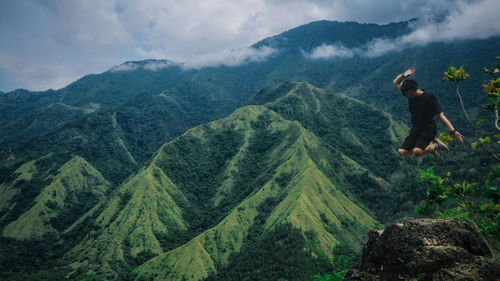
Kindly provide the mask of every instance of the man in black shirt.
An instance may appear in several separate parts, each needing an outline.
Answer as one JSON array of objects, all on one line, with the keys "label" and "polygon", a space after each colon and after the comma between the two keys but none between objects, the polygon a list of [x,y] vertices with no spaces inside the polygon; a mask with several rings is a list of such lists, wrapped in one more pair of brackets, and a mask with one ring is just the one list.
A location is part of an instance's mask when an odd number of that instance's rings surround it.
[{"label": "man in black shirt", "polygon": [[418,88],[417,82],[411,79],[406,80],[402,83],[402,79],[408,77],[416,71],[414,67],[395,77],[394,83],[401,91],[404,96],[408,98],[412,127],[408,136],[400,147],[398,153],[402,156],[409,156],[413,154],[416,156],[422,156],[435,150],[438,149],[448,152],[448,148],[445,144],[435,138],[436,130],[436,124],[433,116],[438,115],[443,124],[449,129],[450,133],[461,143],[463,143],[463,135],[456,131],[444,114],[435,96],[424,91]]}]

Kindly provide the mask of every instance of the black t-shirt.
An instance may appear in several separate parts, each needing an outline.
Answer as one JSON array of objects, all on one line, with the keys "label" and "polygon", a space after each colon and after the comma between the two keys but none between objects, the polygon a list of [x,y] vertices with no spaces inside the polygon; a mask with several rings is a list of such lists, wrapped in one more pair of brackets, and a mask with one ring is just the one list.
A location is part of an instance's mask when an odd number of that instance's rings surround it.
[{"label": "black t-shirt", "polygon": [[433,117],[443,111],[442,110],[435,96],[424,91],[425,92],[416,97],[409,100],[409,109],[411,113],[411,120],[413,128],[418,129],[424,128],[431,125],[437,126],[436,125]]}]

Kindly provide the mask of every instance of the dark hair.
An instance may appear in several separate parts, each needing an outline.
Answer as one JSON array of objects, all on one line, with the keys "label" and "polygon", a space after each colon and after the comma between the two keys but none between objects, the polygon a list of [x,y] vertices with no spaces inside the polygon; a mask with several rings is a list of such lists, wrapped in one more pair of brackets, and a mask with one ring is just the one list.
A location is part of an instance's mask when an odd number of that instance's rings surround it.
[{"label": "dark hair", "polygon": [[409,91],[416,91],[418,88],[418,84],[415,80],[409,79],[403,82],[400,88],[401,92],[406,96],[406,93]]}]

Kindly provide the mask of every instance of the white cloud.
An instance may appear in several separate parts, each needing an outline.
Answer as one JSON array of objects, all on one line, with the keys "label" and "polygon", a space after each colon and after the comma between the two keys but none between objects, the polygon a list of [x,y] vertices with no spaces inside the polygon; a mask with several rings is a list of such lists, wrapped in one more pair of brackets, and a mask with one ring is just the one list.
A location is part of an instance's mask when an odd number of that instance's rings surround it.
[{"label": "white cloud", "polygon": [[110,70],[110,72],[130,71],[138,69],[140,66],[139,64],[132,62],[128,62],[112,67]]},{"label": "white cloud", "polygon": [[376,38],[369,42],[368,42],[365,48],[361,53],[362,56],[372,57],[376,57],[392,51],[398,51],[402,49],[404,47],[400,44],[395,43],[391,40]]},{"label": "white cloud", "polygon": [[353,57],[356,51],[355,49],[350,49],[345,47],[339,43],[340,44],[332,45],[328,45],[324,44],[320,46],[315,48],[308,54],[309,53],[304,53],[306,56],[312,59],[327,59],[335,57],[348,58]]},{"label": "white cloud", "polygon": [[258,48],[249,47],[237,49],[226,49],[219,52],[205,54],[193,57],[181,65],[185,69],[191,69],[189,68],[199,69],[205,67],[213,67],[222,65],[227,66],[235,66],[251,62],[259,62],[263,61],[272,55],[278,52],[276,49],[266,46]]},{"label": "white cloud", "polygon": [[179,66],[180,64],[178,63],[166,60],[152,60],[142,64],[135,62],[126,62],[119,65],[117,65],[113,67],[109,70],[110,72],[131,71],[136,70],[140,68],[147,70],[153,71],[157,71],[168,67],[175,66]]},{"label": "white cloud", "polygon": [[312,49],[311,52],[303,52],[303,55],[313,60],[318,59],[346,58],[350,58],[354,56],[369,57],[376,57],[387,53],[388,52],[401,50],[403,47],[401,43],[396,43],[392,40],[376,38],[365,45],[360,47],[350,48],[343,46],[341,42],[337,42],[337,43],[333,45],[323,44],[319,46]]},{"label": "white cloud", "polygon": [[147,70],[155,71],[169,67],[178,65],[180,64],[169,61],[152,61],[147,63],[142,67]]}]

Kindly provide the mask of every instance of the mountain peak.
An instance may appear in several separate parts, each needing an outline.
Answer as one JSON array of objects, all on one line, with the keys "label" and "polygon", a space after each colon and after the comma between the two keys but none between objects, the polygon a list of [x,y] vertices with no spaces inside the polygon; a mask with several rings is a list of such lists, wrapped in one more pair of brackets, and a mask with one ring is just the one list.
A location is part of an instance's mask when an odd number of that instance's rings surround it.
[{"label": "mountain peak", "polygon": [[324,20],[316,21],[296,27],[274,36],[266,38],[251,46],[256,47],[269,46],[275,48],[292,49],[308,51],[315,47],[325,44],[334,44],[340,42],[347,47],[354,47],[362,45],[377,37],[394,38],[410,31],[410,23],[416,19],[412,19],[407,21],[393,22],[385,24],[362,23],[350,21],[343,22]]},{"label": "mountain peak", "polygon": [[35,199],[35,204],[28,210],[4,228],[2,234],[5,237],[10,237],[22,240],[26,239],[41,238],[48,234],[57,234],[65,228],[69,226],[69,221],[81,215],[92,207],[94,203],[103,199],[109,188],[109,182],[93,167],[82,157],[76,155],[58,169],[58,174],[54,176],[50,185],[44,187],[40,193]]},{"label": "mountain peak", "polygon": [[[268,231],[279,225],[289,222],[300,231],[313,233],[318,244],[315,249],[330,257],[332,247],[341,242],[355,249],[358,242],[363,240],[362,232],[378,225],[376,221],[341,192],[337,188],[318,166],[328,161],[324,153],[313,151],[321,150],[322,142],[298,122],[287,120],[263,106],[252,105],[241,108],[227,118],[201,126],[195,131],[189,131],[185,133],[198,138],[207,138],[206,134],[223,130],[227,128],[244,132],[246,136],[238,152],[230,159],[226,161],[227,167],[218,172],[230,178],[221,182],[216,188],[215,198],[223,198],[217,202],[228,202],[223,199],[236,197],[238,193],[243,193],[240,200],[218,224],[196,236],[184,245],[164,253],[137,267],[134,271],[141,278],[160,280],[180,279],[200,280],[217,271],[221,265],[227,265],[230,254],[237,254],[253,224],[263,223],[262,228]],[[244,185],[239,180],[238,173],[246,174],[238,164],[245,160],[246,156],[250,160],[252,165],[262,168],[262,174],[250,175],[246,180],[252,184],[252,190],[244,190]],[[268,215],[258,219],[259,206],[273,200],[276,205],[270,209]],[[266,149],[267,156],[257,157],[253,155],[255,149],[261,151]],[[311,86],[305,83],[296,83],[297,89]],[[350,221],[357,223],[355,228],[346,227]],[[187,161],[178,158],[177,163]],[[246,116],[251,122],[243,121]],[[251,171],[256,168],[245,167]],[[172,157],[170,153],[163,157]],[[246,122],[239,124],[234,122]]]},{"label": "mountain peak", "polygon": [[294,94],[299,96],[304,95],[310,95],[311,91],[321,91],[320,89],[307,82],[303,81],[295,81],[293,82],[287,81],[279,83],[272,86],[264,88],[257,92],[254,96],[250,98],[248,104],[255,104],[260,105],[265,104],[269,102],[273,102],[282,97],[290,94]]}]

